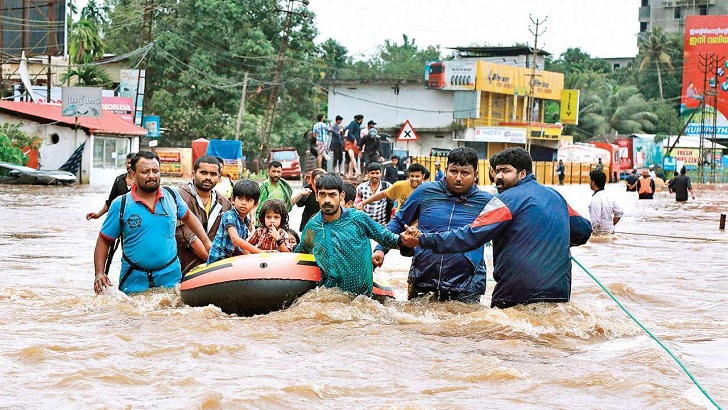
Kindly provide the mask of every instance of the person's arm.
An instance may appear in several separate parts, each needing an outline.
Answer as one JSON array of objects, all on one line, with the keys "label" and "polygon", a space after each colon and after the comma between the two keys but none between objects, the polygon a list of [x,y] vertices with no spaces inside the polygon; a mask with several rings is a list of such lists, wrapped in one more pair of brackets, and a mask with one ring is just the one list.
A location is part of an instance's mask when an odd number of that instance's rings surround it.
[{"label": "person's arm", "polygon": [[691,184],[691,182],[688,178],[687,185],[687,187],[690,193],[693,200],[696,198]]},{"label": "person's arm", "polygon": [[93,219],[97,219],[106,214],[109,208],[107,203],[106,202],[100,211],[96,213],[92,212],[87,213],[86,215],[86,219],[88,220]]},{"label": "person's arm", "polygon": [[620,220],[624,213],[620,205],[616,201],[612,201],[613,219],[613,225],[616,225]]},{"label": "person's arm", "polygon": [[290,252],[293,248],[288,238],[288,234],[285,230],[281,229],[276,229],[272,224],[269,228],[271,235],[276,241],[277,250],[280,252]]},{"label": "person's arm", "polygon": [[308,196],[312,193],[311,189],[307,187],[303,187],[301,190],[292,197],[292,202],[296,204],[296,206],[301,207],[305,207]]},{"label": "person's arm", "polygon": [[111,287],[112,283],[104,271],[109,249],[113,242],[109,241],[101,235],[99,235],[96,244],[94,252],[94,269],[95,273],[94,286],[94,290],[96,294],[102,293],[107,287]]},{"label": "person's arm", "polygon": [[200,221],[191,212],[187,211],[181,219],[188,228],[201,240],[204,247],[208,252],[212,244],[203,227]]},{"label": "person's arm", "polygon": [[226,229],[231,240],[233,244],[239,247],[244,251],[255,254],[257,253],[261,253],[261,250],[254,246],[244,239],[240,237],[237,230],[235,226],[228,226]]},{"label": "person's arm", "polygon": [[567,204],[570,228],[570,246],[578,246],[586,243],[592,234],[592,226],[590,222],[575,211]]},{"label": "person's arm", "polygon": [[357,209],[361,210],[365,207],[364,206],[369,204],[373,202],[379,201],[388,197],[387,192],[389,189],[388,187],[387,189],[379,191],[368,198],[367,199],[360,202],[355,205]]},{"label": "person's arm", "polygon": [[191,249],[195,255],[203,261],[206,261],[209,257],[209,252],[205,247],[203,243],[196,235],[193,241],[189,243],[190,250]]},{"label": "person's arm", "polygon": [[300,238],[301,239],[293,251],[296,253],[311,254],[312,250],[306,240],[308,236],[309,224],[307,223],[301,233]]},{"label": "person's arm", "polygon": [[367,237],[377,242],[384,247],[391,249],[397,248],[400,242],[400,239],[399,235],[392,232],[387,229],[362,212],[356,211],[359,214],[355,217],[363,223]]},{"label": "person's arm", "polygon": [[179,223],[176,229],[175,237],[178,244],[185,244],[200,260],[205,261],[209,258],[209,254],[201,240],[186,226],[183,223]]}]

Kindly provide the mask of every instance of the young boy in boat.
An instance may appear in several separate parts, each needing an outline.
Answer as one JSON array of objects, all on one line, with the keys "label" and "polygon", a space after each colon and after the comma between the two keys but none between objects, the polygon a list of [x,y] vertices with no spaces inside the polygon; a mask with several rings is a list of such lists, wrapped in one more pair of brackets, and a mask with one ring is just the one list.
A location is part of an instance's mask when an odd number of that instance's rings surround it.
[{"label": "young boy in boat", "polygon": [[250,221],[248,215],[252,210],[256,209],[260,195],[260,190],[257,182],[247,180],[240,180],[234,185],[232,195],[233,208],[225,212],[222,217],[218,231],[212,244],[207,262],[209,264],[226,258],[245,253],[260,253],[262,251],[251,244],[246,240],[248,236]]},{"label": "young boy in boat", "polygon": [[269,199],[262,204],[258,217],[258,227],[248,241],[252,245],[264,251],[292,252],[295,246],[289,237],[288,230],[288,224],[289,216],[284,202],[277,199]]},{"label": "young boy in boat", "polygon": [[342,179],[334,173],[327,173],[316,180],[316,194],[321,210],[308,221],[301,235],[302,241],[296,248],[295,252],[313,254],[322,272],[321,286],[338,288],[356,295],[363,294],[371,297],[373,281],[370,238],[389,248],[397,248],[400,236],[389,231],[377,223],[364,212],[344,207],[345,196]]}]

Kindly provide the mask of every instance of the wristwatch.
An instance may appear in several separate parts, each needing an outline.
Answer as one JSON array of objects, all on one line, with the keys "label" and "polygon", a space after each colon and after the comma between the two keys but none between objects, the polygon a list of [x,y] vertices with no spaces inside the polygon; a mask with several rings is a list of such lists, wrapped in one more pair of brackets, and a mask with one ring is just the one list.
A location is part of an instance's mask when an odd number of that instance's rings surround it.
[{"label": "wristwatch", "polygon": [[280,237],[280,238],[276,240],[276,245],[280,247],[284,242],[284,238]]}]

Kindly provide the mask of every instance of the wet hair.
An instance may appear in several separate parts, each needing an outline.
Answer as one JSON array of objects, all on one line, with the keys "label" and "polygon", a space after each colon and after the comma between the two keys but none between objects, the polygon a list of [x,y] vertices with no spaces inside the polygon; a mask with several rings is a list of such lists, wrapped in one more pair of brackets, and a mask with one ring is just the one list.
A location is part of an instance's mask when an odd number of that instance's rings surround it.
[{"label": "wet hair", "polygon": [[286,230],[288,230],[289,214],[288,216],[287,208],[284,202],[278,199],[267,199],[261,206],[261,208],[258,214],[258,222],[259,226],[265,226],[265,217],[268,212],[271,211],[281,216],[281,222],[279,228]]},{"label": "wet hair", "polygon": [[472,165],[474,170],[477,171],[478,167],[478,157],[476,152],[473,148],[465,147],[457,147],[450,152],[448,156],[448,166],[452,164],[452,165],[463,166]]},{"label": "wet hair", "polygon": [[408,171],[409,173],[416,172],[420,172],[423,174],[423,178],[425,175],[429,175],[429,171],[421,164],[417,163],[413,163],[408,167]]},{"label": "wet hair", "polygon": [[345,203],[352,202],[356,199],[356,188],[353,184],[346,182],[343,186],[343,191],[345,195],[344,201]]},{"label": "wet hair", "polygon": [[254,200],[257,203],[260,197],[260,189],[257,183],[251,180],[247,179],[241,179],[234,184],[232,195],[232,199],[239,198]]},{"label": "wet hair", "polygon": [[372,162],[367,165],[367,172],[377,171],[381,171],[381,164],[380,164],[377,162]]},{"label": "wet hair", "polygon": [[334,173],[328,172],[320,177],[315,184],[316,190],[336,190],[339,192],[343,192],[343,181],[339,176]]},{"label": "wet hair", "polygon": [[204,163],[216,165],[218,166],[218,172],[221,173],[222,169],[222,163],[217,157],[205,155],[198,158],[197,159],[194,164],[193,169],[195,171],[197,171],[200,165],[200,164]]},{"label": "wet hair", "polygon": [[606,174],[603,172],[595,170],[592,170],[589,175],[590,176],[590,180],[595,183],[596,187],[600,189],[604,189],[606,182]]},{"label": "wet hair", "polygon": [[298,233],[295,230],[291,229],[287,229],[287,231],[289,235],[289,237],[295,240],[296,245],[298,245],[300,242],[300,237]]},{"label": "wet hair", "polygon": [[155,161],[160,162],[158,155],[156,153],[149,151],[139,151],[139,152],[135,154],[133,158],[131,160],[131,168],[132,170],[136,170],[136,165],[140,159],[157,160]]},{"label": "wet hair", "polygon": [[323,114],[319,114],[318,116],[317,114],[317,119],[319,122],[323,121],[324,116]]},{"label": "wet hair", "polygon": [[135,152],[131,152],[126,155],[126,159],[129,160],[133,158],[137,153]]},{"label": "wet hair", "polygon": [[681,166],[680,173],[680,174],[685,175],[687,171],[685,166],[683,166],[682,168]]},{"label": "wet hair", "polygon": [[282,168],[282,163],[274,160],[275,161],[271,161],[268,165],[268,169],[275,168]]},{"label": "wet hair", "polygon": [[518,147],[510,147],[496,154],[493,158],[493,162],[496,167],[500,165],[512,165],[516,170],[518,172],[525,170],[527,175],[532,173],[532,160],[530,154],[525,149]]}]

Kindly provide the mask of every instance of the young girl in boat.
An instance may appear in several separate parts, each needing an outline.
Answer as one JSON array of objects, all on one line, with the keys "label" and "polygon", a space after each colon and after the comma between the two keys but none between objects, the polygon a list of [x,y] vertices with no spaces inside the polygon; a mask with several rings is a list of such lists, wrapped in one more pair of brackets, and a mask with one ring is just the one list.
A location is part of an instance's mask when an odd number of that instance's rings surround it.
[{"label": "young girl in boat", "polygon": [[285,203],[278,199],[269,199],[264,202],[258,215],[258,227],[248,241],[252,245],[263,251],[268,251],[291,252],[295,246],[292,242],[288,232],[288,222],[289,218]]}]

